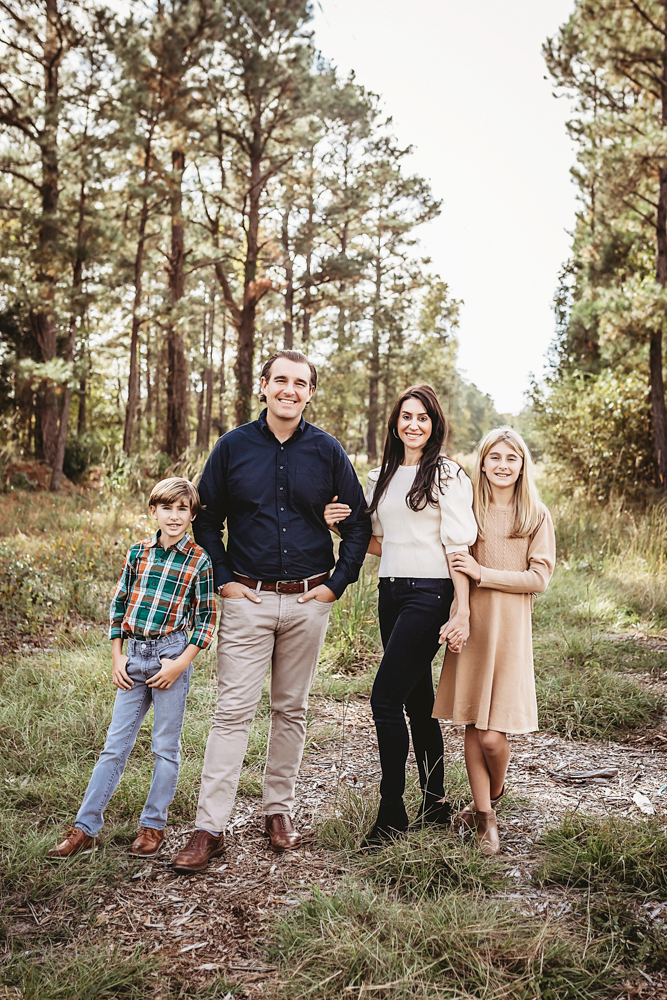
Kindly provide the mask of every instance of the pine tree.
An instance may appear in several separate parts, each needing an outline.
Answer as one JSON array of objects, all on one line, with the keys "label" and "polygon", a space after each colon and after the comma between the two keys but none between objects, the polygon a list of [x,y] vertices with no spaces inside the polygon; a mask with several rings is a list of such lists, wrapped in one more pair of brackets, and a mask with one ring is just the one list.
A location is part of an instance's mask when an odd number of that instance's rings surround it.
[{"label": "pine tree", "polygon": [[[226,252],[214,265],[225,303],[237,332],[235,417],[238,425],[251,419],[256,316],[259,303],[273,285],[264,271],[261,223],[269,182],[292,161],[301,144],[300,125],[309,112],[310,76],[313,54],[312,44],[303,29],[311,14],[306,0],[281,0],[277,4],[260,0],[239,0],[226,11],[223,40],[208,71],[207,89],[210,111],[211,133],[220,147],[226,142],[230,148],[220,149],[220,195],[234,220],[233,231],[240,236],[227,241]],[[240,256],[241,274],[237,292],[230,262]],[[218,223],[212,222],[211,235],[219,239]]]},{"label": "pine tree", "polygon": [[[570,129],[581,145],[577,176],[588,210],[588,226],[580,219],[577,251],[579,259],[599,262],[579,277],[590,290],[588,312],[593,313],[602,337],[649,342],[649,381],[652,415],[652,431],[658,482],[663,491],[667,489],[667,423],[663,379],[663,333],[667,294],[667,179],[667,1],[647,0],[620,5],[612,0],[579,0],[572,17],[545,49],[548,67],[560,88],[576,92],[580,107]],[[654,248],[654,283],[650,282],[637,266],[637,250],[647,232],[651,232]],[[634,295],[624,277],[628,264]]]}]

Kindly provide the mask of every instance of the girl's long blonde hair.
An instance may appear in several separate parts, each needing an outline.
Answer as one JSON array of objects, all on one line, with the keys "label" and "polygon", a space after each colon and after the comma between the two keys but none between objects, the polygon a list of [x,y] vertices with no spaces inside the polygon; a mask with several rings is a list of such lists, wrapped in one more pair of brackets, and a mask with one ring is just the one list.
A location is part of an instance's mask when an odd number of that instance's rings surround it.
[{"label": "girl's long blonde hair", "polygon": [[479,536],[483,538],[487,513],[492,498],[491,487],[482,468],[485,458],[495,445],[501,442],[507,442],[523,460],[522,473],[516,483],[513,501],[514,511],[514,521],[510,537],[524,537],[532,535],[538,528],[542,518],[539,495],[534,480],[534,468],[531,454],[521,435],[509,426],[502,426],[487,433],[478,446],[472,475],[473,491],[473,508],[479,531]]}]

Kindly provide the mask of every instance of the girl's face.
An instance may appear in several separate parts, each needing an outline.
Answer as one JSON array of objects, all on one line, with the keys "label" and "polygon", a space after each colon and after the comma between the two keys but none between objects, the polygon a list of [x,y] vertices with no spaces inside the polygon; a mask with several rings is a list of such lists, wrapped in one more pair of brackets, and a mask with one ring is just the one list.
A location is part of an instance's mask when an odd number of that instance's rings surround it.
[{"label": "girl's face", "polygon": [[493,445],[485,457],[482,464],[482,470],[486,475],[491,486],[500,489],[506,489],[513,488],[523,470],[523,459],[511,444],[506,441],[500,441]]},{"label": "girl's face", "polygon": [[397,433],[407,452],[414,454],[421,453],[432,433],[432,422],[421,401],[415,398],[407,398],[402,405],[397,424]]}]

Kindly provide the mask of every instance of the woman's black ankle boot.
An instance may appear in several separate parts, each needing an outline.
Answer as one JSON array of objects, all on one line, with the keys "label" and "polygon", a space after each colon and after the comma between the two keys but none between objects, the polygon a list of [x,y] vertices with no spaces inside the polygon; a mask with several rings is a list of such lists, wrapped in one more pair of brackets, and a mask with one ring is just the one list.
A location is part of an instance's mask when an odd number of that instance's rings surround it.
[{"label": "woman's black ankle boot", "polygon": [[443,799],[437,798],[429,793],[425,793],[419,808],[416,818],[410,825],[410,829],[417,829],[426,824],[433,824],[441,826],[449,826],[452,818],[452,810],[449,802]]},{"label": "woman's black ankle boot", "polygon": [[408,819],[403,805],[389,806],[381,801],[377,818],[372,829],[363,840],[361,845],[362,849],[380,847],[401,836],[408,829]]}]

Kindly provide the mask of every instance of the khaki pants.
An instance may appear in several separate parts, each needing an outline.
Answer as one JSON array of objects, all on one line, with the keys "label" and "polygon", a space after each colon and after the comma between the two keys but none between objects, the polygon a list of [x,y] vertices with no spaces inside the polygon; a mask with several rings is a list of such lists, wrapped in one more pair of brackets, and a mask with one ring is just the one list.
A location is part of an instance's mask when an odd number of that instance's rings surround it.
[{"label": "khaki pants", "polygon": [[232,811],[252,720],[261,696],[263,681],[271,662],[271,720],[264,780],[262,810],[263,814],[292,813],[295,801],[295,786],[305,742],[308,695],[325,636],[332,605],[312,600],[302,604],[297,601],[298,595],[281,595],[261,591],[261,605],[246,599],[223,598],[218,637],[218,683],[217,706],[206,749],[196,821],[196,827],[217,835],[225,829]]}]

